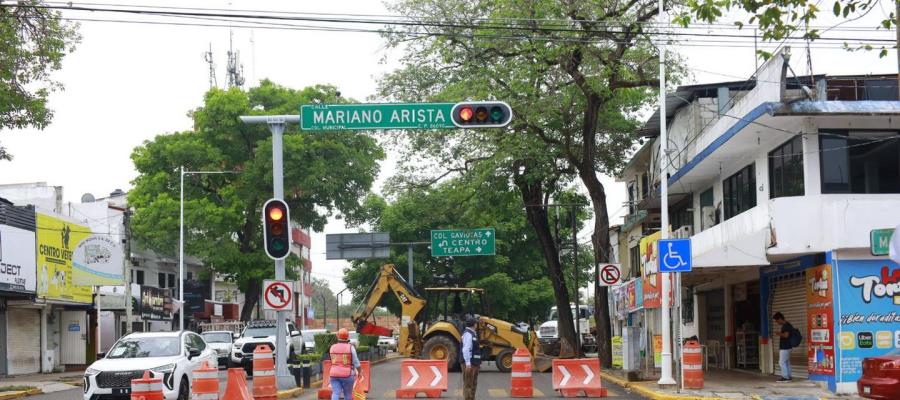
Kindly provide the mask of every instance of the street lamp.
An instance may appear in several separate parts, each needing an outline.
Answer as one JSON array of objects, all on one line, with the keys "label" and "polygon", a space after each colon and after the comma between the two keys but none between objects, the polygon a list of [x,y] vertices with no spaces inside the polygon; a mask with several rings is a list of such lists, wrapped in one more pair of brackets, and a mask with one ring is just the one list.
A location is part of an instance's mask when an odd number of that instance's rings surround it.
[{"label": "street lamp", "polygon": [[184,297],[184,281],[185,277],[184,266],[184,177],[188,174],[234,174],[238,171],[185,171],[183,165],[180,168],[180,228],[179,251],[179,298],[178,300],[180,308],[179,315],[179,330],[184,331],[184,316],[185,312]]}]

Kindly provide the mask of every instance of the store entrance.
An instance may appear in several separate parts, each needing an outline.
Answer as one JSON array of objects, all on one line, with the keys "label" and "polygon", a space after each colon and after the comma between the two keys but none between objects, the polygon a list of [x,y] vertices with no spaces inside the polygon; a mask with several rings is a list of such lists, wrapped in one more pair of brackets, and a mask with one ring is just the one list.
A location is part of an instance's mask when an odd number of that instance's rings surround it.
[{"label": "store entrance", "polygon": [[759,362],[760,312],[760,286],[758,281],[751,281],[732,285],[734,325],[731,331],[735,332],[734,360],[736,360],[734,367],[740,369],[759,370]]}]

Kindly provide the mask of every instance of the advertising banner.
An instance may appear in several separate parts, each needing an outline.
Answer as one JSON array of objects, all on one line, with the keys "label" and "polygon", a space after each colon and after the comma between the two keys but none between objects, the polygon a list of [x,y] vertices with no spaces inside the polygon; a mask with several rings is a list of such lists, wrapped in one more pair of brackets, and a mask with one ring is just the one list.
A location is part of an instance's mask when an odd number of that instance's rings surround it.
[{"label": "advertising banner", "polygon": [[642,307],[642,296],[640,286],[640,279],[633,279],[625,283],[614,288],[612,293],[613,293],[615,300],[615,314],[618,319],[623,320],[627,317],[628,313],[634,312]]},{"label": "advertising banner", "polygon": [[150,320],[171,320],[173,312],[171,290],[145,286],[141,288],[141,315],[143,319]]},{"label": "advertising banner", "polygon": [[612,366],[616,368],[622,368],[624,359],[623,356],[623,338],[620,336],[613,336],[611,340],[612,346]]},{"label": "advertising banner", "polygon": [[80,286],[75,284],[73,263],[74,251],[78,243],[90,236],[91,232],[87,227],[43,214],[37,212],[36,216],[37,228],[37,273],[38,277],[37,288],[37,295],[46,299],[52,299],[83,303],[92,303],[92,288],[88,286]]},{"label": "advertising banner", "polygon": [[655,368],[661,368],[662,364],[662,354],[661,356],[663,342],[661,335],[653,335],[652,339],[653,352],[653,356],[654,364]]},{"label": "advertising banner", "polygon": [[124,253],[118,239],[105,235],[91,235],[78,243],[74,250],[73,259],[74,272],[73,276],[74,284],[81,286],[120,285],[124,283],[123,276]]},{"label": "advertising banner", "polygon": [[832,265],[824,264],[806,270],[807,326],[806,336],[807,340],[808,372],[812,374],[825,375],[834,375],[835,360],[834,345],[834,336],[832,276]]},{"label": "advertising banner", "polygon": [[[100,286],[99,291],[95,299],[95,304],[103,310],[125,310],[125,288],[123,284],[122,286]],[[140,315],[141,311],[140,306],[141,288],[139,284],[131,283],[132,310],[135,315]]]},{"label": "advertising banner", "polygon": [[35,293],[36,287],[35,236],[35,232],[6,225],[0,225],[0,290]]},{"label": "advertising banner", "polygon": [[184,282],[185,288],[184,297],[186,312],[185,316],[190,316],[196,313],[200,313],[204,312],[205,300],[210,299],[210,291],[211,289],[208,281],[191,280],[187,280]]},{"label": "advertising banner", "polygon": [[657,232],[653,234],[643,237],[640,241],[639,249],[641,262],[641,267],[643,308],[659,308],[661,305],[661,276],[658,272],[658,242],[661,236],[661,232]]},{"label": "advertising banner", "polygon": [[900,349],[900,266],[889,260],[836,260],[835,277],[837,281],[840,331],[838,335],[840,382],[850,382],[858,380],[862,373],[861,362],[866,357],[878,356]]}]

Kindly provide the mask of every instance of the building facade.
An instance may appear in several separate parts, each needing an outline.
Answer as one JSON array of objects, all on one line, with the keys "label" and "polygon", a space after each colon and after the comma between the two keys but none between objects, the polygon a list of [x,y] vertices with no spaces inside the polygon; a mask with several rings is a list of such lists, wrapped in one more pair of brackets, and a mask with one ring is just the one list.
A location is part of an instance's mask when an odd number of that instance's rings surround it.
[{"label": "building facade", "polygon": [[[666,98],[669,133],[668,177],[670,228],[675,237],[691,237],[694,271],[682,274],[675,296],[676,339],[697,336],[707,348],[707,361],[714,367],[749,370],[769,374],[778,372],[778,327],[770,316],[779,311],[803,334],[803,342],[791,351],[794,375],[824,382],[834,392],[853,392],[861,371],[862,358],[900,349],[900,267],[886,257],[886,231],[900,224],[900,165],[900,106],[896,76],[792,76],[789,47],[768,60],[750,80],[680,87]],[[628,186],[630,212],[619,230],[617,247],[626,270],[639,284],[653,281],[656,249],[653,235],[659,232],[660,147],[657,139],[660,117],[658,111],[641,130],[648,141],[638,150],[619,178]],[[626,327],[630,313],[625,305],[620,324]]]}]

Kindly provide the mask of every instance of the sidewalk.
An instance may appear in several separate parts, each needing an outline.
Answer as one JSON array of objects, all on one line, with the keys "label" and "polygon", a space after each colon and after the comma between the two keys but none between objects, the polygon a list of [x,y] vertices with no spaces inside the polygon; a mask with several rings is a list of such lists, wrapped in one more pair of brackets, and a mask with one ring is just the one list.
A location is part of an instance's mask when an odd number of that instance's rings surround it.
[{"label": "sidewalk", "polygon": [[0,393],[0,400],[8,400],[43,393],[50,393],[69,390],[82,385],[82,381],[83,371],[68,371],[70,372],[19,375],[3,378],[0,387],[14,386],[32,387],[36,389],[29,390],[5,391]]},{"label": "sidewalk", "polygon": [[624,377],[624,373],[620,370],[605,370],[601,372],[603,378],[616,384],[627,388],[647,398],[663,400],[724,399],[789,400],[850,399],[861,399],[855,395],[837,395],[818,385],[818,383],[802,379],[798,379],[790,383],[776,383],[777,377],[745,372],[711,369],[704,372],[704,388],[699,390],[687,389],[679,391],[674,387],[661,387],[653,381],[627,382]]}]

